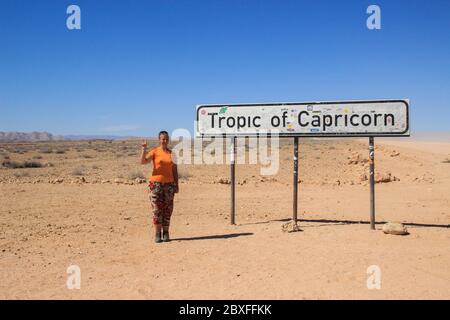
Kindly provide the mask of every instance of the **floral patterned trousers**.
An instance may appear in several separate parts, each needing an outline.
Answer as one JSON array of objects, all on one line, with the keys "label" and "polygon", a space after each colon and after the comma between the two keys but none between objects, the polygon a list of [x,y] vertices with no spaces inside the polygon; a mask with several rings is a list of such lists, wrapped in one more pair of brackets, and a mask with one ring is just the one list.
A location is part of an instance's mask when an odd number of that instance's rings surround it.
[{"label": "floral patterned trousers", "polygon": [[162,224],[163,227],[169,227],[170,223],[171,216],[173,211],[174,195],[176,186],[175,183],[163,183],[150,181],[148,186],[149,194],[149,198],[151,202],[152,209],[153,215],[153,224]]}]

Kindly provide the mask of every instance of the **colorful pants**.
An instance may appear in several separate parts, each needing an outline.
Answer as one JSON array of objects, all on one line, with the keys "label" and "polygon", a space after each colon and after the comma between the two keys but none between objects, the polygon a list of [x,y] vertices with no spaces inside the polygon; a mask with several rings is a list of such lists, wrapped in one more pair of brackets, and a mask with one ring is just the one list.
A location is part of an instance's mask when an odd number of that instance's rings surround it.
[{"label": "colorful pants", "polygon": [[148,187],[149,192],[149,196],[151,203],[153,215],[153,224],[162,224],[163,227],[168,227],[170,224],[170,219],[173,211],[174,195],[175,187],[176,187],[175,183],[163,183],[150,181]]}]

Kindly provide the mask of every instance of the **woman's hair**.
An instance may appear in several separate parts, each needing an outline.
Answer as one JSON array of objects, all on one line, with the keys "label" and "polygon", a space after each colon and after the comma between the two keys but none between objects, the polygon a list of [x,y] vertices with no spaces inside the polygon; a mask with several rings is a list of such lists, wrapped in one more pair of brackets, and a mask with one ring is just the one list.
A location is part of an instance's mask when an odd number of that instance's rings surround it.
[{"label": "woman's hair", "polygon": [[168,138],[169,136],[168,132],[163,130],[164,131],[160,131],[158,135],[158,138],[160,138],[160,136],[164,134],[165,136],[166,134]]}]

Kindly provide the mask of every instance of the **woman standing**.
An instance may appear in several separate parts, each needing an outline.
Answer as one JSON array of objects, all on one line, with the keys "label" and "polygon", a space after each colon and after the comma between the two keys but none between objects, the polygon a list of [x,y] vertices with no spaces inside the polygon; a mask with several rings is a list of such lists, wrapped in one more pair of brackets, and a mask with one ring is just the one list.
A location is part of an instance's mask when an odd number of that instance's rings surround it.
[{"label": "woman standing", "polygon": [[160,145],[147,152],[147,143],[144,139],[142,143],[141,164],[146,164],[153,161],[153,171],[149,181],[148,189],[153,213],[153,222],[156,231],[155,238],[156,243],[169,241],[169,228],[171,215],[173,210],[174,194],[178,192],[178,174],[175,156],[168,147],[169,139],[169,134],[165,131],[161,131],[158,136]]}]

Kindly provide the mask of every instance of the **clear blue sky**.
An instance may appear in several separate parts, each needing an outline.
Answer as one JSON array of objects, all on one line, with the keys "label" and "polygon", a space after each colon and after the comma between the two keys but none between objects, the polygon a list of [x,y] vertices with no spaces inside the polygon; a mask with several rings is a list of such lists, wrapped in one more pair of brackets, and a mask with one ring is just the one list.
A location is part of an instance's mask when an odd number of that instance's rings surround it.
[{"label": "clear blue sky", "polygon": [[[391,0],[387,1],[274,1],[239,0],[181,1],[168,0],[154,1],[59,0],[37,1],[0,0],[0,131],[48,131],[55,134],[155,135],[160,129],[188,128],[192,133],[196,104],[205,103],[261,102],[403,98],[411,98],[411,132],[433,130],[450,131],[450,1]],[[369,30],[366,26],[366,9],[371,3],[381,6],[382,30]],[[81,6],[81,30],[68,30],[66,26],[66,9],[71,3]]]}]

